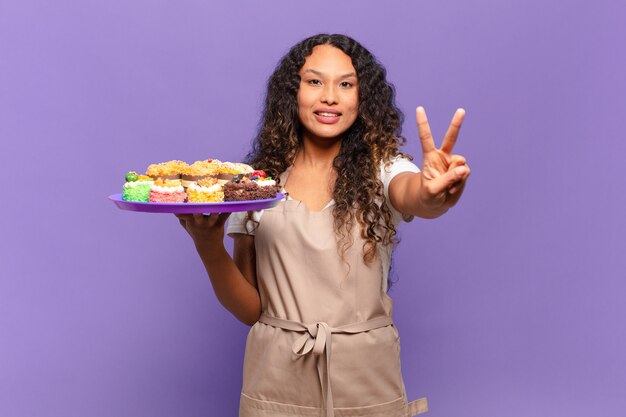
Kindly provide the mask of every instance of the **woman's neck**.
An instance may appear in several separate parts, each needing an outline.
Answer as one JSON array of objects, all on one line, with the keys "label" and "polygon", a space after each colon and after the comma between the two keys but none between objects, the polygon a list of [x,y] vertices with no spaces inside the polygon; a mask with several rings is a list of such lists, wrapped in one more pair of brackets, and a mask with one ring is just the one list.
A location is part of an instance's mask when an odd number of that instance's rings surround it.
[{"label": "woman's neck", "polygon": [[340,140],[318,140],[306,138],[303,138],[302,146],[298,152],[294,165],[315,169],[328,169],[332,167],[334,159],[339,153],[341,144]]}]

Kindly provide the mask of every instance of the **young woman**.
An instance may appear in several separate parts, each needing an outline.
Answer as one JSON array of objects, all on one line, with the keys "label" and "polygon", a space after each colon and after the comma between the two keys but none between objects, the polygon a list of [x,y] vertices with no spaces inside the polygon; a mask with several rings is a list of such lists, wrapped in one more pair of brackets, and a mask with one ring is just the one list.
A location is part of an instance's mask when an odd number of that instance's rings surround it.
[{"label": "young woman", "polygon": [[408,404],[401,374],[398,334],[391,320],[392,301],[386,293],[391,251],[398,224],[415,216],[434,218],[443,214],[459,200],[470,172],[464,157],[451,154],[465,113],[458,109],[440,147],[436,149],[423,108],[418,107],[416,114],[423,155],[421,172],[398,148],[405,142],[400,133],[402,117],[394,102],[394,88],[385,80],[385,70],[365,48],[347,36],[320,34],[301,41],[283,57],[269,81],[262,124],[247,162],[279,179],[287,198],[274,208],[251,214],[239,213],[231,216],[227,233],[235,239],[233,259],[223,247],[224,225],[228,215],[178,215],[181,224],[192,237],[220,302],[242,322],[252,326],[247,339],[240,416],[328,416],[409,417],[427,410],[425,398]]}]

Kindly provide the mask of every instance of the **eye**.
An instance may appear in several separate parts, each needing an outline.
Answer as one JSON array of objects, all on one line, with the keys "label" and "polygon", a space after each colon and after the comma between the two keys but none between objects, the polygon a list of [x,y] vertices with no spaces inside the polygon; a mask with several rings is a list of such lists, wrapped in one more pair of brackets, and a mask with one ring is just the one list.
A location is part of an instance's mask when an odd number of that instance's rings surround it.
[{"label": "eye", "polygon": [[312,79],[307,81],[307,83],[310,85],[320,85],[321,83],[321,81],[317,79]]},{"label": "eye", "polygon": [[340,86],[344,88],[349,88],[353,86],[352,82],[344,81],[340,83]]}]

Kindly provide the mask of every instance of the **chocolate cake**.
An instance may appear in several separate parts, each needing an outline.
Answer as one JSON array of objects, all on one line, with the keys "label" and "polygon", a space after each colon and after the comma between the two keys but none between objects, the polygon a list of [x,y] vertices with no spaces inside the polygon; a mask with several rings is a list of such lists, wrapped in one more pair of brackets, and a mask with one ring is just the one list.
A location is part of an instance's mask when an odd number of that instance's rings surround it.
[{"label": "chocolate cake", "polygon": [[277,193],[277,186],[259,186],[255,181],[242,181],[240,182],[229,182],[223,185],[224,197],[224,201],[233,201],[256,200],[275,198]]}]

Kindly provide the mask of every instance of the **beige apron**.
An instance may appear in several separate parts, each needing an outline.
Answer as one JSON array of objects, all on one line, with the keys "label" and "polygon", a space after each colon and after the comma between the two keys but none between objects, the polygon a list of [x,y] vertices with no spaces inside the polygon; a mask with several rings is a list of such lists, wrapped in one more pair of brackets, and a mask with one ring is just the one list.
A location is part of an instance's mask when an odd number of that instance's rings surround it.
[{"label": "beige apron", "polygon": [[[339,258],[333,223],[332,204],[318,212],[312,212],[298,200],[285,200],[272,209],[265,210],[256,233],[257,279],[263,314],[248,334],[244,364],[243,385],[240,404],[240,417],[334,416],[409,417],[427,411],[427,400],[423,398],[408,404],[401,374],[399,336],[391,320],[392,301],[382,289],[382,269],[380,257],[369,266],[364,263],[362,257],[362,239],[355,229],[354,243],[345,256],[346,263]],[[280,183],[286,183],[286,173]]]}]

